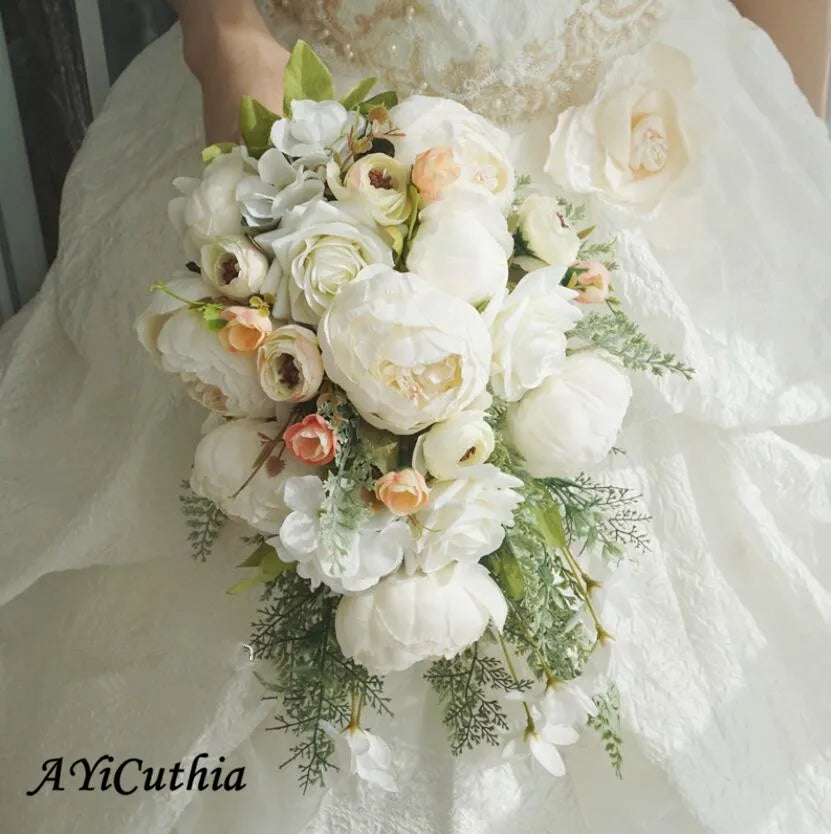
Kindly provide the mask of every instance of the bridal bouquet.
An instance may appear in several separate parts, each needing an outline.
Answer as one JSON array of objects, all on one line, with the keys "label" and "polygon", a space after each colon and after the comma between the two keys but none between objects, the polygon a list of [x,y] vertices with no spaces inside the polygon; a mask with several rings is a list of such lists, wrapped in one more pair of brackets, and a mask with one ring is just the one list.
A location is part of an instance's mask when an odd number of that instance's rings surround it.
[{"label": "bridal bouquet", "polygon": [[250,645],[257,658],[274,665],[266,684],[280,704],[278,726],[298,737],[292,751],[304,787],[321,782],[338,751],[350,771],[387,790],[395,789],[390,747],[366,726],[392,712],[383,677],[423,662],[424,680],[439,695],[453,753],[482,743],[502,745],[506,756],[530,755],[555,776],[565,772],[559,747],[573,743],[582,724],[599,730],[616,769],[621,764],[609,659],[614,640],[611,623],[621,607],[611,574],[629,546],[644,547],[648,539],[634,494],[583,475],[612,452],[632,393],[626,369],[690,373],[689,369],[649,343],[613,295],[614,242],[593,242],[593,228],[582,226],[584,210],[535,187],[513,170],[507,134],[455,102],[417,95],[400,101],[393,91],[371,96],[371,78],[336,101],[331,74],[305,43],[297,43],[286,72],[282,117],[247,98],[241,105],[241,144],[206,148],[202,178],[179,178],[169,212],[190,260],[187,271],[154,286],[153,302],[137,323],[142,342],[165,371],[178,375],[189,394],[212,412],[198,446],[184,506],[195,556],[205,559],[226,517],[250,524],[248,574],[231,592],[260,586],[264,595]]}]

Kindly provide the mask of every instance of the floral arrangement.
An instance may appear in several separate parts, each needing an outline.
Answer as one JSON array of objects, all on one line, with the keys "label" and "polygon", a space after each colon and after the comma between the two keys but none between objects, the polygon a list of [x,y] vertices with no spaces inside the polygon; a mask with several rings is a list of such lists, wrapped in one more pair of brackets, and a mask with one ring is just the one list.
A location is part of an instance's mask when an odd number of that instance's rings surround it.
[{"label": "floral arrangement", "polygon": [[[372,715],[393,714],[383,677],[425,661],[423,679],[438,693],[453,753],[484,744],[502,745],[507,756],[529,755],[555,776],[565,772],[559,748],[574,742],[585,724],[600,732],[615,768],[621,768],[615,690],[608,670],[614,635],[605,627],[615,597],[613,571],[628,549],[647,546],[646,520],[631,492],[581,475],[612,453],[632,393],[628,370],[690,374],[691,370],[649,343],[613,294],[614,241],[596,241],[582,208],[544,191],[513,170],[506,133],[449,99],[370,93],[375,79],[367,79],[336,101],[331,73],[306,44],[298,41],[286,71],[282,117],[247,98],[241,103],[241,144],[207,147],[201,179],[179,178],[169,212],[190,260],[187,271],[154,286],[153,300],[137,324],[142,343],[165,371],[178,375],[189,394],[210,410],[183,502],[195,557],[206,559],[226,518],[250,524],[248,574],[229,592],[261,587],[262,603],[250,642],[258,658],[274,666],[266,685],[281,707],[277,727],[297,736],[292,752],[304,788],[322,782],[339,748],[350,771],[386,790],[395,789],[391,749],[366,727]],[[652,165],[656,147],[640,154]]]}]

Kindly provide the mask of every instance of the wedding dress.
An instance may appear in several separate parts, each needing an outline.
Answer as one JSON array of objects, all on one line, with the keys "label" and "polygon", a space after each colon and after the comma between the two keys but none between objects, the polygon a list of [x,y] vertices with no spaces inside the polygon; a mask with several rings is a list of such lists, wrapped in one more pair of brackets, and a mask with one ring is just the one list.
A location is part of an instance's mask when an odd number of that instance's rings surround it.
[{"label": "wedding dress", "polygon": [[[831,144],[768,37],[739,16],[727,0],[480,0],[285,0],[265,9],[284,43],[301,33],[349,78],[369,69],[400,88],[451,96],[511,128],[523,170],[538,176],[558,110],[588,100],[609,59],[656,40],[691,56],[704,120],[698,164],[699,212],[683,209],[662,230],[593,202],[592,216],[618,233],[618,292],[650,334],[698,370],[693,382],[641,377],[615,464],[617,480],[639,488],[654,519],[654,547],[639,560],[629,616],[618,630],[617,666],[624,737],[623,779],[618,782],[591,732],[566,753],[569,774],[561,780],[501,760],[497,751],[453,759],[446,750],[436,704],[413,672],[391,678],[398,707],[397,730],[381,719],[371,727],[393,744],[401,791],[389,799],[333,777],[329,789],[299,795],[281,734],[266,732],[273,715],[244,646],[257,596],[226,596],[244,552],[239,529],[226,528],[207,564],[190,560],[177,498],[180,480],[186,478],[204,414],[140,349],[132,325],[152,283],[180,265],[183,257],[165,214],[173,177],[199,169],[200,92],[181,61],[178,29],[155,43],[123,74],[88,136],[65,185],[60,253],[38,298],[0,331],[0,829],[21,834],[176,832],[180,834],[370,834],[543,834],[820,834],[831,831],[831,705],[829,701],[831,414]],[[42,779],[45,760],[136,756],[152,767],[169,767],[203,752],[246,770],[243,791],[82,792],[65,772],[64,791],[26,796]]]}]

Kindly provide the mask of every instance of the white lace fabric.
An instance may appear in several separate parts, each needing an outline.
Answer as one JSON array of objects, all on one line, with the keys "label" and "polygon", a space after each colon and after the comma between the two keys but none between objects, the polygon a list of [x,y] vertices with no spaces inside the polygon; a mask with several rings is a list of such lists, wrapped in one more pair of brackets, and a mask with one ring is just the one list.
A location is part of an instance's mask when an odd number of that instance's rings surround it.
[{"label": "white lace fabric", "polygon": [[[178,502],[179,481],[187,476],[204,414],[143,352],[131,327],[152,282],[181,266],[183,254],[165,216],[173,177],[198,170],[201,129],[199,86],[186,74],[176,30],[151,47],[121,78],[84,144],[65,186],[60,253],[40,296],[0,331],[0,802],[3,831],[48,834],[546,834],[820,834],[831,831],[831,709],[827,655],[831,629],[831,574],[827,562],[831,517],[831,259],[826,242],[831,222],[831,150],[824,125],[814,117],[768,37],[740,19],[726,0],[673,3],[652,35],[689,53],[699,79],[699,94],[711,117],[703,148],[699,201],[669,219],[679,233],[669,246],[635,218],[593,205],[593,219],[619,235],[617,290],[647,332],[698,369],[694,382],[640,376],[612,479],[640,490],[654,521],[654,548],[640,559],[631,616],[615,626],[623,719],[624,779],[616,780],[599,741],[590,732],[565,752],[569,774],[560,781],[501,761],[497,750],[453,759],[447,752],[437,704],[416,671],[391,678],[397,723],[373,718],[370,727],[392,743],[402,791],[397,797],[378,796],[333,775],[329,789],[299,796],[291,769],[280,770],[290,739],[267,731],[272,714],[243,647],[258,604],[256,596],[227,596],[245,552],[238,528],[227,528],[207,564],[191,562]],[[76,792],[28,797],[49,757],[142,757],[147,765],[168,767],[203,751],[247,768],[242,792]],[[516,123],[521,170],[541,176],[533,161],[545,155],[545,138]],[[498,16],[500,30],[477,35],[491,44],[526,22]],[[523,1],[527,16],[553,15],[549,0]],[[447,44],[443,24],[418,36]]]},{"label": "white lace fabric", "polygon": [[428,0],[422,3],[405,0],[258,0],[278,37],[288,44],[300,33],[328,60],[367,73],[375,73],[403,94],[417,92],[453,98],[499,123],[510,124],[560,110],[582,99],[592,88],[603,61],[642,42],[655,27],[664,11],[664,0],[564,0],[547,4],[534,0],[479,0],[470,3],[457,0]]}]

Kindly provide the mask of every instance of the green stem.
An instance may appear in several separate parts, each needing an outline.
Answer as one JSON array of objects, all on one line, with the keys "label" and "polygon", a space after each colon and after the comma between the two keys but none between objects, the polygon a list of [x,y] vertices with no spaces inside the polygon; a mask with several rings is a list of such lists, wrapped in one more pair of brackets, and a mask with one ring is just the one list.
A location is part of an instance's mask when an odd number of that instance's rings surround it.
[{"label": "green stem", "polygon": [[[500,631],[494,630],[506,661],[506,665],[518,689],[520,684],[520,680],[513,663],[505,640]],[[527,717],[527,731],[533,732],[535,728],[534,721],[527,701],[523,699],[522,703]]]}]

